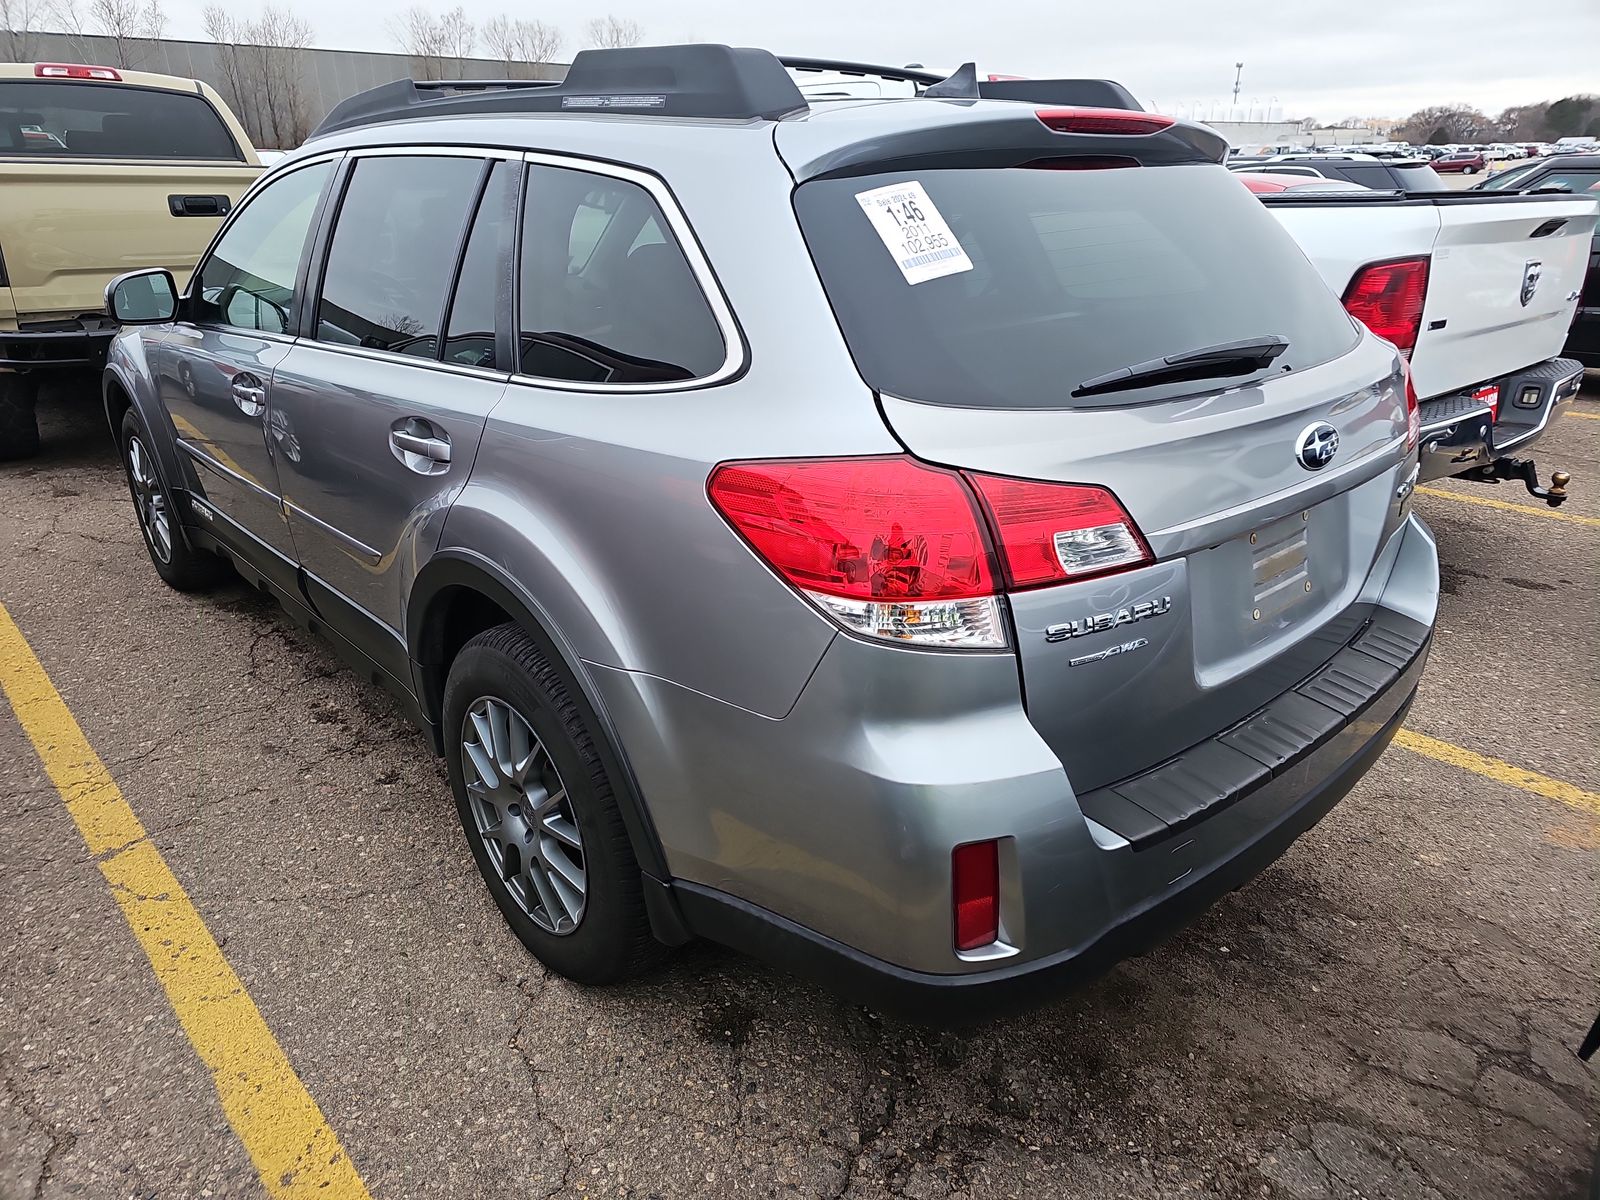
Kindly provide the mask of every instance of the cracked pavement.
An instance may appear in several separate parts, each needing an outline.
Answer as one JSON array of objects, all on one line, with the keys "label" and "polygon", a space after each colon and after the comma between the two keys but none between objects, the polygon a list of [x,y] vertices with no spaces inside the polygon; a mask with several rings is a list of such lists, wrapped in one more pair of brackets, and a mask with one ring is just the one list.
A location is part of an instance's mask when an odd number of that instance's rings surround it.
[{"label": "cracked pavement", "polygon": [[[1574,1200],[1586,1196],[1600,1107],[1595,1075],[1570,1053],[1596,1009],[1598,818],[1397,748],[1281,861],[1158,950],[1041,1009],[961,1031],[927,1030],[892,1022],[750,960],[710,946],[687,947],[645,981],[588,991],[546,974],[505,928],[473,870],[440,764],[390,701],[241,584],[198,599],[167,591],[147,565],[109,438],[89,402],[47,402],[44,457],[0,468],[0,594],[377,1197],[1094,1197],[1304,1200]],[[9,710],[0,712],[0,1197],[258,1197],[264,1194],[144,956]],[[1593,583],[1600,529],[1424,498],[1446,567],[1441,633],[1409,727],[1599,791]],[[1574,472],[1573,513],[1600,516],[1600,421],[1566,418],[1539,449],[1539,461]],[[1521,503],[1509,488],[1448,487]]]}]

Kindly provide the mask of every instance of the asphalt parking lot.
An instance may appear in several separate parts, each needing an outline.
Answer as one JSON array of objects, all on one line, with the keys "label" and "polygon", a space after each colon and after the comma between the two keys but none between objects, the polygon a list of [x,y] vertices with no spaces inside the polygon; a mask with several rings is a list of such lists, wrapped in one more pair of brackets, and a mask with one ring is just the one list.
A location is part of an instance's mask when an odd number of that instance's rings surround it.
[{"label": "asphalt parking lot", "polygon": [[[242,585],[199,599],[167,591],[148,566],[110,439],[91,404],[48,406],[43,457],[0,467],[0,603],[53,685],[41,714],[59,697],[217,945],[216,986],[260,1019],[194,1024],[203,995],[169,999],[166,940],[149,932],[183,893],[133,897],[87,844],[11,706],[0,715],[0,1197],[423,1197],[1026,1196],[1433,1200],[1585,1197],[1600,1111],[1598,1079],[1570,1053],[1595,1011],[1600,783],[1595,567],[1600,558],[1600,389],[1593,386],[1539,447],[1540,465],[1571,470],[1575,497],[1555,515],[1511,486],[1447,485],[1421,497],[1445,566],[1440,631],[1406,740],[1281,861],[1159,950],[1040,1010],[958,1033],[894,1024],[730,952],[692,946],[644,983],[591,992],[546,975],[502,924],[470,861],[441,766],[389,701]],[[260,1175],[250,1153],[295,1124],[276,1107],[228,1102],[234,1044],[264,1038],[287,1064],[348,1159],[330,1187],[322,1164]],[[0,635],[15,683],[26,652]]]}]

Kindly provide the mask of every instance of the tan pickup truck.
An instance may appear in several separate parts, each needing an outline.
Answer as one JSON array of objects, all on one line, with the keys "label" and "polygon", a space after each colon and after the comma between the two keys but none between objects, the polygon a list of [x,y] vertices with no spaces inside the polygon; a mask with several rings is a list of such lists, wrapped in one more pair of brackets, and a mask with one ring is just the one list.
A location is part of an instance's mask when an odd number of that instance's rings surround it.
[{"label": "tan pickup truck", "polygon": [[0,65],[0,460],[30,457],[39,445],[35,408],[41,377],[48,372],[82,371],[86,382],[97,377],[115,327],[105,318],[104,286],[120,273],[144,267],[169,266],[182,286],[225,215],[262,169],[242,127],[214,89],[195,80],[97,66],[41,63]]}]

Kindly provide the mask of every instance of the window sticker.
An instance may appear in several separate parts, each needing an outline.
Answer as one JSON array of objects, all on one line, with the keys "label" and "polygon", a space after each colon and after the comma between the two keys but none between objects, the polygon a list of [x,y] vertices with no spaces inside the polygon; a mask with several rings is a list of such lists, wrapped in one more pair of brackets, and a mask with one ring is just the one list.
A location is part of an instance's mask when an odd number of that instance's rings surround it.
[{"label": "window sticker", "polygon": [[912,180],[856,194],[856,199],[908,283],[912,285],[973,269],[973,264],[919,181]]}]

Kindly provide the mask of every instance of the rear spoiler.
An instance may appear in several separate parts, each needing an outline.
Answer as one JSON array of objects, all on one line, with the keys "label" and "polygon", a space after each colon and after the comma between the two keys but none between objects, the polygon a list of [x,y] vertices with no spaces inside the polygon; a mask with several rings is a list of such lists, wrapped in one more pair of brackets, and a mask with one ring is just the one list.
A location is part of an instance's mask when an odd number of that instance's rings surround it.
[{"label": "rear spoiler", "polygon": [[1119,83],[1102,79],[1055,79],[979,78],[971,63],[947,78],[939,73],[912,67],[899,68],[828,59],[780,57],[779,61],[791,71],[855,76],[911,83],[921,95],[931,88],[940,89],[934,94],[948,98],[998,99],[1057,106],[1093,107],[1144,112],[1142,105]]}]

